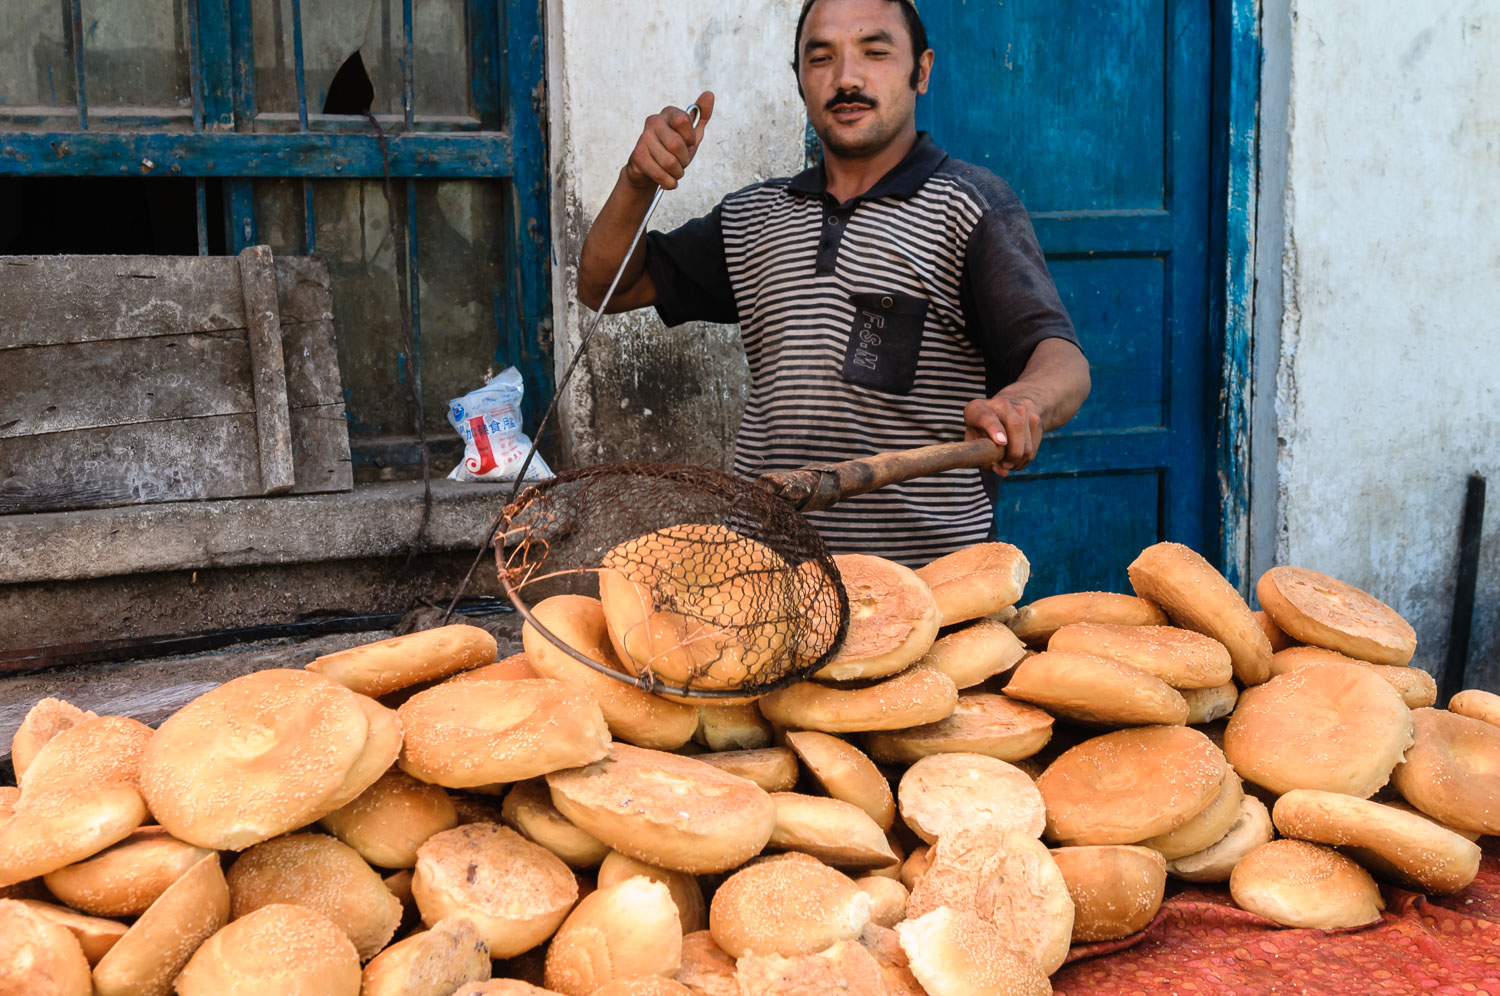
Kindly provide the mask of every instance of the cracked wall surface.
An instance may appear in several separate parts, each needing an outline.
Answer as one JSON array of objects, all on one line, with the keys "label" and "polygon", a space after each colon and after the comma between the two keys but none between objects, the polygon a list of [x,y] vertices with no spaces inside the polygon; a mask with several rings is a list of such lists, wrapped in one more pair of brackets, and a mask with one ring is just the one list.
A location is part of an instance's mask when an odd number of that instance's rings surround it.
[{"label": "cracked wall surface", "polygon": [[1500,689],[1500,261],[1500,8],[1486,0],[1415,6],[1391,0],[1291,4],[1291,47],[1279,365],[1276,388],[1279,481],[1276,561],[1322,570],[1371,591],[1401,611],[1418,630],[1418,663],[1437,672],[1446,654],[1456,579],[1459,528],[1468,476],[1477,470],[1491,481],[1469,667]]},{"label": "cracked wall surface", "polygon": [[[732,5],[696,0],[671,4],[655,0],[626,4],[552,0],[549,9],[549,67],[553,172],[554,288],[557,369],[560,378],[593,314],[576,302],[576,263],[583,238],[631,152],[646,117],[669,104],[684,107],[705,89],[715,91],[717,104],[701,148],[680,188],[665,195],[650,227],[666,230],[709,211],[723,196],[756,181],[801,171],[805,115],[790,67],[798,0],[758,0]],[[692,323],[669,330],[648,310],[605,318],[574,375],[564,400],[563,426],[572,466],[623,460],[676,461],[728,468],[749,377],[736,327]]]}]

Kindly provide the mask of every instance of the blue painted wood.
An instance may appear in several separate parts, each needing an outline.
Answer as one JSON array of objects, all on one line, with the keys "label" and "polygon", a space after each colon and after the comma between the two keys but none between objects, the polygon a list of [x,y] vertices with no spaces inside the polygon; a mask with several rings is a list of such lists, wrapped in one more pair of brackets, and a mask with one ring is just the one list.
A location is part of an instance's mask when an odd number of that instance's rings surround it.
[{"label": "blue painted wood", "polygon": [[503,0],[500,43],[504,54],[507,129],[513,144],[508,215],[512,237],[506,242],[506,279],[502,301],[505,315],[497,320],[519,329],[519,349],[509,360],[522,372],[525,388],[523,411],[526,425],[538,425],[555,391],[552,353],[550,209],[550,181],[546,153],[547,96],[545,83],[543,13],[545,0]]},{"label": "blue painted wood", "polygon": [[403,108],[406,128],[409,133],[412,129],[415,113],[415,79],[413,45],[413,7],[412,0],[403,0],[402,8],[403,26]]},{"label": "blue painted wood", "polygon": [[1214,100],[1215,184],[1226,192],[1221,209],[1214,210],[1210,259],[1223,258],[1225,266],[1214,271],[1215,328],[1222,328],[1222,386],[1219,398],[1217,474],[1221,512],[1219,522],[1220,557],[1227,578],[1247,596],[1254,580],[1249,574],[1250,457],[1251,343],[1254,279],[1258,104],[1261,54],[1255,5],[1249,0],[1215,0],[1215,73],[1220,81]]},{"label": "blue painted wood", "polygon": [[[289,134],[215,133],[193,134],[106,132],[37,134],[0,132],[0,176],[155,175],[226,177],[380,178],[384,175],[378,141],[372,134],[293,133]],[[392,176],[426,179],[460,179],[509,175],[512,165],[512,136],[503,133],[389,135]]]},{"label": "blue painted wood", "polygon": [[1037,463],[1002,484],[996,512],[999,535],[1022,546],[1037,566],[1029,596],[1094,588],[1127,590],[1124,568],[1144,546],[1168,538],[1214,555],[1218,553],[1217,469],[1212,450],[1219,370],[1210,316],[1211,98],[1214,86],[1212,4],[1238,0],[1013,0],[1002,5],[927,5],[923,10],[939,56],[931,95],[919,112],[919,122],[956,156],[989,166],[1012,184],[1029,208],[1058,286],[1093,363],[1094,393],[1074,423],[1045,440]]},{"label": "blue painted wood", "polygon": [[502,31],[500,13],[491,0],[469,0],[466,10],[470,66],[470,111],[477,117],[479,125],[486,130],[495,131],[503,126],[501,107],[506,80],[502,73],[500,45]]},{"label": "blue painted wood", "polygon": [[70,11],[70,25],[74,62],[75,84],[75,95],[78,126],[85,131],[89,127],[84,60],[83,55],[85,40],[82,24],[81,0],[71,0]]},{"label": "blue painted wood", "polygon": [[309,122],[303,40],[303,28],[301,12],[301,0],[292,0],[293,37],[294,49],[294,76],[297,95],[299,127],[301,131],[307,131]]},{"label": "blue painted wood", "polygon": [[233,131],[235,126],[234,113],[234,55],[231,43],[230,0],[198,0],[197,5],[200,61],[203,78],[203,108],[204,130],[217,133]]}]

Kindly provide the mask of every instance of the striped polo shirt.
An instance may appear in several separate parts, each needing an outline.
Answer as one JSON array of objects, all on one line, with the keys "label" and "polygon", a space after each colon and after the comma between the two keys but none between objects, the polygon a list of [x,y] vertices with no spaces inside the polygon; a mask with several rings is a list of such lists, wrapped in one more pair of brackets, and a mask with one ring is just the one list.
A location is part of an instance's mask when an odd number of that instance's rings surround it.
[{"label": "striped polo shirt", "polygon": [[[966,402],[992,394],[1019,376],[1037,343],[1049,337],[1078,341],[1048,271],[1025,210],[1008,184],[985,169],[949,157],[924,132],[905,159],[863,195],[841,204],[828,194],[821,163],[795,177],[769,180],[730,194],[708,215],[669,233],[651,232],[645,262],[657,292],[657,311],[669,326],[691,321],[739,323],[752,377],[738,440],[733,468],[741,477],[857,458],[880,452],[963,440]],[[968,468],[897,484],[808,515],[832,551],[873,553],[914,567],[991,536],[994,477]]]}]

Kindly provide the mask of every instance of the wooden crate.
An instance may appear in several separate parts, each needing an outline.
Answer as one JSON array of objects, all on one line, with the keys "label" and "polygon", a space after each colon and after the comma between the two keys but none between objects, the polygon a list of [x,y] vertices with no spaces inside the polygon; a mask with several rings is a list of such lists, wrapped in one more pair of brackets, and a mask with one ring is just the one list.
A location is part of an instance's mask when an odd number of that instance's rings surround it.
[{"label": "wooden crate", "polygon": [[169,501],[350,490],[352,484],[347,426],[336,352],[327,266],[315,258],[273,257],[268,247],[257,245],[234,257],[0,256],[0,513],[58,510]]}]

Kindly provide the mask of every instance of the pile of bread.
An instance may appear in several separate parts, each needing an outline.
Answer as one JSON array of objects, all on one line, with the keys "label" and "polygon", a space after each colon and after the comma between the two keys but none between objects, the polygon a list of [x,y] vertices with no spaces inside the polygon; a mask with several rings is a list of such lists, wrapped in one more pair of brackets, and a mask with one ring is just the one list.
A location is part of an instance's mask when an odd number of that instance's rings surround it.
[{"label": "pile of bread", "polygon": [[[837,557],[852,611],[842,649],[815,677],[755,699],[674,702],[588,668],[527,625],[523,654],[500,660],[487,632],[460,624],[358,647],[291,669],[251,673],[203,694],[153,730],[128,718],[87,714],[54,698],[38,702],[12,740],[19,788],[0,790],[0,993],[529,996],[1003,996],[1042,993],[1074,944],[1127,937],[1153,921],[1169,877],[1227,884],[1236,902],[1283,925],[1334,928],[1380,917],[1379,880],[1431,893],[1463,890],[1479,868],[1478,834],[1500,832],[1500,697],[1471,690],[1436,711],[1433,680],[1412,667],[1413,630],[1372,596],[1313,571],[1276,567],[1259,580],[1259,614],[1202,557],[1174,543],[1150,547],[1129,568],[1136,594],[1055,595],[1017,609],[1030,569],[1016,548],[993,542],[912,570],[873,556]],[[649,583],[603,578],[600,599],[561,594],[532,606],[536,621],[575,650],[621,673],[713,663],[726,690],[745,661],[727,629],[705,630],[652,606]]]}]

